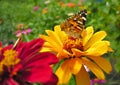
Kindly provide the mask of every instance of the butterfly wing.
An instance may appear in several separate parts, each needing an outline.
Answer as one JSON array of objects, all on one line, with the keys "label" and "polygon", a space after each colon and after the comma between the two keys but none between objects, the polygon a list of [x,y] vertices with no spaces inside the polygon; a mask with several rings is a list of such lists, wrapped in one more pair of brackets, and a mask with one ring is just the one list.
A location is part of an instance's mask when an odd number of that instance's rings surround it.
[{"label": "butterfly wing", "polygon": [[68,35],[74,37],[75,38],[79,38],[80,36],[81,31],[85,28],[85,24],[86,20],[87,12],[86,10],[83,10],[77,13],[78,14],[73,15],[63,22],[62,22],[60,26],[61,28],[61,30],[65,31]]}]

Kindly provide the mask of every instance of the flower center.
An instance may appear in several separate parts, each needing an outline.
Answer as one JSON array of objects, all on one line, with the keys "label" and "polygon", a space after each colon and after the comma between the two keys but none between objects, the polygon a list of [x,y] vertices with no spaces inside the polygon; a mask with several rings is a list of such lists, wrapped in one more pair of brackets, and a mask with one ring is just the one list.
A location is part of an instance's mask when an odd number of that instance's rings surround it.
[{"label": "flower center", "polygon": [[82,42],[80,38],[75,38],[77,39],[73,38],[68,38],[64,43],[63,48],[67,50],[68,52],[72,53],[72,50],[70,49],[75,48],[81,50],[83,50],[83,47]]},{"label": "flower center", "polygon": [[4,65],[9,66],[13,66],[19,62],[21,60],[17,58],[18,52],[14,50],[6,50],[3,55],[4,55],[4,59],[2,61]]}]

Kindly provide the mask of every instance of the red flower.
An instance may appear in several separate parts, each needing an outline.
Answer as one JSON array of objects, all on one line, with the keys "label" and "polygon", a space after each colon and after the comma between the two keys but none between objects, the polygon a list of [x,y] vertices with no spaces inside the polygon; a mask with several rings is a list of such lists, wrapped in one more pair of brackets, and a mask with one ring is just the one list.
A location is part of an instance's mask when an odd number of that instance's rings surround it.
[{"label": "red flower", "polygon": [[28,42],[21,42],[21,41],[16,44],[18,45],[10,45],[6,47],[0,49],[0,85],[29,85],[29,83],[33,83],[38,82],[42,83],[46,85],[48,85],[48,83],[52,85],[56,85],[57,81],[57,77],[54,75],[50,66],[52,64],[54,64],[58,62],[58,60],[55,55],[51,54],[53,53],[45,52],[39,52],[43,45],[44,41],[41,39],[35,39],[35,40]]}]

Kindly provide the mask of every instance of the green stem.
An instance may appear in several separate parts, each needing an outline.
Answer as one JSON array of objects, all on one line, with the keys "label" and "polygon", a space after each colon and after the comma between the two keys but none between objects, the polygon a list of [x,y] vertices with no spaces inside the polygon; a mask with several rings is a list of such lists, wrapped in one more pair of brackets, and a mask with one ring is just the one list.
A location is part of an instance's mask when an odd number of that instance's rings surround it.
[{"label": "green stem", "polygon": [[24,36],[27,42],[30,41],[30,40],[26,34],[24,34]]},{"label": "green stem", "polygon": [[75,85],[77,85],[75,75],[73,75],[73,77],[75,81]]}]

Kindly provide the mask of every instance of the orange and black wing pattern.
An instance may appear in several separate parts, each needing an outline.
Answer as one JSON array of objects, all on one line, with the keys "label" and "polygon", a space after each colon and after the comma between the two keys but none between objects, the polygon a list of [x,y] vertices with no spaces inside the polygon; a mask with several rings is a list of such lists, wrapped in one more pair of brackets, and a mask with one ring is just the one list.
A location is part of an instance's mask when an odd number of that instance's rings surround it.
[{"label": "orange and black wing pattern", "polygon": [[80,36],[81,31],[85,28],[85,24],[86,20],[87,12],[86,10],[83,10],[79,12],[78,13],[71,16],[63,22],[60,24],[61,30],[65,31],[67,34],[75,38],[81,37]]}]

